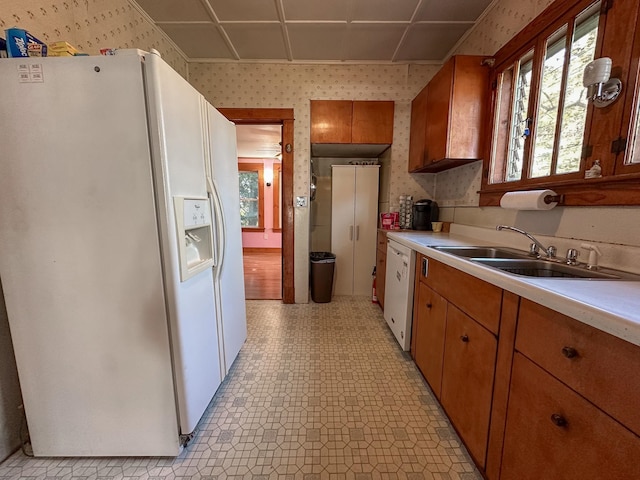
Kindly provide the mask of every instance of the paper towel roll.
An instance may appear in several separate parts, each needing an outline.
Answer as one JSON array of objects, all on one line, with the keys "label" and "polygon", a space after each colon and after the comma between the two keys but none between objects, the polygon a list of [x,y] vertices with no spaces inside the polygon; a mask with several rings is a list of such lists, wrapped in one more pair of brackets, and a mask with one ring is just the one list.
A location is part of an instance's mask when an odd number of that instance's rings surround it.
[{"label": "paper towel roll", "polygon": [[556,196],[555,192],[546,188],[545,190],[537,190],[517,192],[509,192],[503,195],[500,201],[500,206],[507,209],[526,210],[549,210],[553,208],[557,205],[557,202],[545,203],[545,197],[550,196]]}]

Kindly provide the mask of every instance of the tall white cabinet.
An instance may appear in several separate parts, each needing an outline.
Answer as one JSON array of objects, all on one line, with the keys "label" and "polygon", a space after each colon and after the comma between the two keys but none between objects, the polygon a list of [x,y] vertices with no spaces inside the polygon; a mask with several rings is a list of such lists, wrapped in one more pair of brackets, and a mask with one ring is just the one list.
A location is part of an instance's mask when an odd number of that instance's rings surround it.
[{"label": "tall white cabinet", "polygon": [[372,271],[376,264],[379,170],[379,165],[356,166],[352,165],[332,165],[332,190],[331,251],[336,255],[334,295],[371,295],[372,281]]}]

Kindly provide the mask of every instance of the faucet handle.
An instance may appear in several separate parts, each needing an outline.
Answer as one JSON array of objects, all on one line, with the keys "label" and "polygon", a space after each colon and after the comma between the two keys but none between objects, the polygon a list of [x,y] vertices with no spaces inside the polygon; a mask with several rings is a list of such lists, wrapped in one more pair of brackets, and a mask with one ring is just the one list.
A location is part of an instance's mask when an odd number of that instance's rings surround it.
[{"label": "faucet handle", "polygon": [[570,265],[574,265],[578,264],[577,259],[579,255],[579,251],[578,250],[573,248],[569,248],[567,251],[566,256],[566,263]]}]

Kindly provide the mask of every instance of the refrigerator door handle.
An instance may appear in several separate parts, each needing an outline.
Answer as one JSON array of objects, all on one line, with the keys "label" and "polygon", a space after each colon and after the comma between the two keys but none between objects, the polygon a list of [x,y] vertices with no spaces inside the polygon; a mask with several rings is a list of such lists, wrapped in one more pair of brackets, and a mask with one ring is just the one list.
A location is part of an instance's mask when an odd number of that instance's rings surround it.
[{"label": "refrigerator door handle", "polygon": [[216,247],[214,257],[214,265],[218,267],[218,272],[222,267],[224,257],[226,237],[224,211],[222,207],[221,200],[217,189],[215,183],[211,177],[207,177],[207,186],[210,196],[213,210],[215,211],[215,227]]}]

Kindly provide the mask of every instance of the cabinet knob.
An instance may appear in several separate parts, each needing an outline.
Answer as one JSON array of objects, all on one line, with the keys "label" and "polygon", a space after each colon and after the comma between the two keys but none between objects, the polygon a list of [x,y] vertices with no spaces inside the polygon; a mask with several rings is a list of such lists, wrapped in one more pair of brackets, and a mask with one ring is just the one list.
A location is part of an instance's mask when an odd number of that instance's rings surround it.
[{"label": "cabinet knob", "polygon": [[559,427],[563,427],[567,426],[568,422],[567,421],[562,415],[558,414],[552,414],[551,416],[551,420],[553,424]]},{"label": "cabinet knob", "polygon": [[562,353],[565,357],[570,359],[578,356],[578,353],[576,349],[572,347],[566,346],[562,348]]},{"label": "cabinet knob", "polygon": [[432,304],[431,303],[427,303],[426,306],[426,308],[430,309],[432,308]]},{"label": "cabinet knob", "polygon": [[465,334],[460,337],[460,338],[462,342],[467,343],[469,342],[469,338],[467,334]]}]

